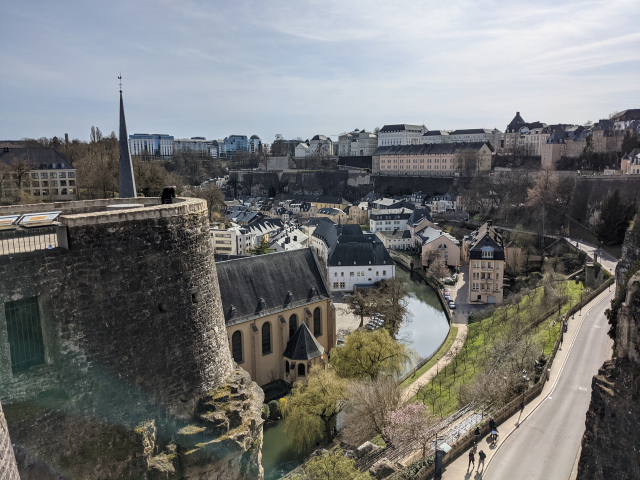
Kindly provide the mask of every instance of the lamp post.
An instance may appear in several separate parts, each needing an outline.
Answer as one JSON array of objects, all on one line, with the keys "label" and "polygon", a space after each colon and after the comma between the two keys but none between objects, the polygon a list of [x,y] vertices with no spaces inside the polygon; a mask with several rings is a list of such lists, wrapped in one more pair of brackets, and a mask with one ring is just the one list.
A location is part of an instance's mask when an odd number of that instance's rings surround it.
[{"label": "lamp post", "polygon": [[582,308],[583,292],[583,287],[581,287],[580,294],[581,292],[581,296],[580,305],[581,303],[580,312],[580,316],[581,314]]},{"label": "lamp post", "polygon": [[529,379],[528,379],[526,370],[523,370],[522,374],[523,378],[523,387],[522,406],[522,410],[524,410],[525,406],[525,398],[526,386]]}]

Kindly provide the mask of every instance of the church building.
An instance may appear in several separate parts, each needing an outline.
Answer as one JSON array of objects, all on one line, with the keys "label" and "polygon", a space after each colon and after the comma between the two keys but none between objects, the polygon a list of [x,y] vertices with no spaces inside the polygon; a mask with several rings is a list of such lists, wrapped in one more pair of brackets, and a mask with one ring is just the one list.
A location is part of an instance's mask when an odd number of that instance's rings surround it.
[{"label": "church building", "polygon": [[311,248],[307,248],[230,260],[216,263],[229,345],[235,362],[250,373],[252,379],[261,386],[279,379],[292,383],[299,379],[305,379],[312,365],[326,365],[328,358],[327,354],[336,343],[336,328],[335,311],[329,289],[323,277],[315,254]]}]

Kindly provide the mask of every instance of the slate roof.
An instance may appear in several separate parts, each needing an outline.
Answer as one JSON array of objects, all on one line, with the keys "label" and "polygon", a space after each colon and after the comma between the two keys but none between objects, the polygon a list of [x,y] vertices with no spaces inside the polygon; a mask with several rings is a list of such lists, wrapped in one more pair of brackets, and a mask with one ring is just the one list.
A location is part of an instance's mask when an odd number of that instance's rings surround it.
[{"label": "slate roof", "polygon": [[412,214],[407,221],[409,225],[415,225],[420,222],[425,217],[429,222],[433,223],[433,219],[431,215],[431,211],[430,208],[422,208],[420,209],[416,209]]},{"label": "slate roof", "polygon": [[449,133],[444,131],[436,130],[432,130],[423,134],[423,136],[434,136],[449,135]]},{"label": "slate roof", "polygon": [[324,347],[322,347],[312,334],[304,322],[303,321],[294,334],[290,339],[283,353],[284,357],[290,360],[297,361],[307,361],[322,355],[324,352]]},{"label": "slate roof", "polygon": [[565,140],[567,137],[567,133],[562,130],[556,130],[546,139],[545,143],[550,144],[562,144],[566,143]]},{"label": "slate roof", "polygon": [[331,298],[314,253],[311,248],[300,249],[220,262],[216,265],[226,327]]},{"label": "slate roof", "polygon": [[460,242],[451,235],[441,230],[438,230],[432,227],[427,227],[419,233],[419,237],[420,236],[424,245],[431,243],[438,240],[442,238],[446,238],[456,245],[460,245]]},{"label": "slate roof", "polygon": [[327,141],[332,142],[331,139],[324,135],[316,135],[310,140],[315,141]]},{"label": "slate roof", "polygon": [[507,129],[513,128],[517,125],[522,125],[526,123],[520,115],[520,112],[517,112],[515,116],[509,124]]},{"label": "slate roof", "polygon": [[450,135],[455,135],[474,134],[492,134],[493,132],[492,130],[488,129],[463,129],[459,130],[456,130],[450,133]]},{"label": "slate roof", "polygon": [[502,236],[491,226],[489,222],[487,222],[480,227],[465,238],[465,241],[468,245],[469,259],[482,259],[482,254],[483,248],[494,248],[493,260],[505,260],[504,249],[504,241]]},{"label": "slate roof", "polygon": [[335,224],[330,218],[326,217],[314,217],[316,218],[311,218],[303,224],[309,226],[317,226],[322,223],[326,223]]},{"label": "slate roof", "polygon": [[408,230],[402,230],[396,229],[392,231],[380,231],[376,232],[376,234],[393,239],[399,238],[408,239],[406,238],[411,238],[411,232]]},{"label": "slate roof", "polygon": [[404,145],[380,146],[374,151],[373,155],[420,155],[424,154],[428,155],[443,154],[450,154],[455,153],[461,150],[472,149],[479,149],[488,142],[462,142],[460,143],[428,144],[416,145]]},{"label": "slate roof", "polygon": [[37,147],[16,148],[8,147],[4,147],[0,152],[0,162],[10,164],[16,158],[24,157],[33,165],[33,169],[41,170],[42,169],[74,169],[72,163],[62,154],[53,148]]},{"label": "slate roof", "polygon": [[366,234],[359,238],[357,242],[340,242],[336,245],[327,262],[328,266],[354,266],[395,265],[395,264],[381,240],[374,234]]},{"label": "slate roof", "polygon": [[312,235],[324,241],[330,251],[338,242],[338,238],[342,235],[349,235],[362,236],[363,234],[361,227],[357,224],[337,225],[333,223],[327,223],[325,222],[318,224]]},{"label": "slate roof", "polygon": [[424,128],[425,127],[419,125],[403,124],[394,124],[390,125],[384,125],[380,132],[402,131],[409,130],[419,130]]}]

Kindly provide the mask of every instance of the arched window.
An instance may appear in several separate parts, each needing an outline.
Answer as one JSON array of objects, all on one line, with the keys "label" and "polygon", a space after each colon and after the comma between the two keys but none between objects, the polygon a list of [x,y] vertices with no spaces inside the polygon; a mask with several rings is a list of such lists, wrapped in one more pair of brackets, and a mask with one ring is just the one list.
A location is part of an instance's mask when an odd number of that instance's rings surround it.
[{"label": "arched window", "polygon": [[271,326],[269,322],[265,322],[262,327],[262,354],[264,355],[268,354],[272,352],[271,345]]},{"label": "arched window", "polygon": [[236,363],[243,363],[243,352],[242,339],[242,335],[241,331],[237,331],[232,334],[232,356]]},{"label": "arched window", "polygon": [[290,365],[288,361],[285,361],[285,369],[286,373],[289,373],[290,371]]},{"label": "arched window", "polygon": [[289,322],[289,338],[291,338],[297,330],[298,326],[298,318],[296,314],[292,314],[290,317]]},{"label": "arched window", "polygon": [[305,367],[304,363],[298,363],[298,376],[305,376]]},{"label": "arched window", "polygon": [[321,321],[321,311],[320,307],[316,307],[314,310],[313,315],[313,322],[314,336],[319,336],[322,334]]}]

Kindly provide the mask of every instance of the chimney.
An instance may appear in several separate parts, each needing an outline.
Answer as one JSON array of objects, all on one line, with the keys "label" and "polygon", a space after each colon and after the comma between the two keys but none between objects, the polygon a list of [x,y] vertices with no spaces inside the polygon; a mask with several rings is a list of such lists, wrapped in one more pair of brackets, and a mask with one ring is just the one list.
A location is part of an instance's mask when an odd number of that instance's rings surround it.
[{"label": "chimney", "polygon": [[68,133],[65,133],[65,144],[68,145],[69,143],[69,138]]}]

